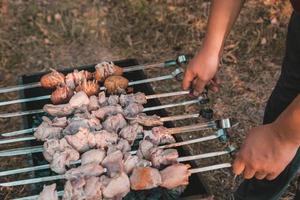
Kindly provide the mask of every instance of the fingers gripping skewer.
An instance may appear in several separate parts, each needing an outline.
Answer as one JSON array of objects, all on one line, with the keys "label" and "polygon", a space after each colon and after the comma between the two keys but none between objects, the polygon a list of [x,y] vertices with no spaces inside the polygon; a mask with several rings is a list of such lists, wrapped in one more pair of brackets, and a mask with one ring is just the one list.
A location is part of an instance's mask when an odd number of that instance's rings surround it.
[{"label": "fingers gripping skewer", "polygon": [[[176,68],[171,74],[157,77],[140,80],[128,82],[128,86],[130,86],[147,83],[159,81],[166,80],[178,77],[179,75],[183,73],[183,70],[180,68]],[[50,99],[51,97],[51,95],[45,95],[43,96],[33,97],[24,99],[20,99],[12,100],[8,101],[0,102],[0,106],[11,105],[11,104],[24,103],[36,101]],[[103,85],[100,89],[102,91],[106,89]]]},{"label": "fingers gripping skewer", "polygon": [[[160,149],[173,148],[191,144],[199,143],[202,142],[218,138],[222,136],[225,136],[224,130],[218,130],[216,134],[209,136],[190,140],[182,142],[174,143],[172,144],[159,146]],[[218,152],[209,153],[192,156],[188,156],[179,158],[177,162],[183,162],[197,159],[201,159],[211,157],[218,156],[226,154],[233,152],[235,148],[230,146],[227,150]],[[0,172],[0,177],[3,176],[7,176],[17,174],[34,171],[47,169],[51,168],[50,167],[49,163],[44,165],[22,168],[11,170],[4,171]],[[77,160],[79,161],[72,162],[71,164],[80,164],[82,160]],[[138,152],[135,150],[129,152],[133,155],[137,153]]]},{"label": "fingers gripping skewer", "polygon": [[[189,58],[189,56],[187,55],[180,55],[174,60],[169,60],[161,63],[144,65],[139,65],[128,67],[123,68],[124,73],[125,72],[129,72],[147,69],[152,68],[159,68],[170,67],[178,65],[186,64],[188,62]],[[0,88],[0,94],[3,93],[13,92],[16,91],[28,89],[39,87],[41,87],[41,84],[38,82],[34,83],[32,83],[14,86],[4,87],[6,88]]]}]

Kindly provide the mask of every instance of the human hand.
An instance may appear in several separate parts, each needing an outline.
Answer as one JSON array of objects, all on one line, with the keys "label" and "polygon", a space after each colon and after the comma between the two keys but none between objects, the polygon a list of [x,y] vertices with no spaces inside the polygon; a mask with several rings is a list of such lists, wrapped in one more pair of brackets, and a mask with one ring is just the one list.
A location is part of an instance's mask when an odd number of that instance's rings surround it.
[{"label": "human hand", "polygon": [[209,89],[210,89],[216,93],[219,89],[219,82],[216,76],[217,70],[218,70],[219,60],[219,55],[210,52],[205,49],[203,49],[190,61],[185,73],[182,86],[184,90],[192,89],[193,94],[194,96],[198,96],[203,92],[206,85],[209,85]]},{"label": "human hand", "polygon": [[250,179],[254,177],[260,180],[264,179],[271,180],[275,179],[286,167],[290,163],[294,157],[298,149],[299,145],[287,140],[285,136],[281,132],[278,132],[279,128],[276,128],[274,124],[268,124],[253,129],[248,133],[240,151],[239,151],[233,164],[233,170],[236,175],[240,175],[242,172],[245,179]]}]

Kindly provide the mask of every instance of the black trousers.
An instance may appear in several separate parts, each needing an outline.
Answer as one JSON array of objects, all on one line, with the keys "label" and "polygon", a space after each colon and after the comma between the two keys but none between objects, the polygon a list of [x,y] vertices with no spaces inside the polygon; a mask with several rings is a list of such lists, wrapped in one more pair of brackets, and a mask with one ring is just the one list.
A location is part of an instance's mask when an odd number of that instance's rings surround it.
[{"label": "black trousers", "polygon": [[[288,33],[286,43],[286,51],[283,63],[280,77],[268,101],[265,111],[263,123],[265,124],[273,122],[280,114],[294,99],[300,92],[300,13],[293,13],[291,17],[288,29]],[[300,168],[300,150],[298,150],[297,154],[290,164],[285,169],[274,181],[258,180],[254,178],[250,180],[245,180],[238,189],[235,194],[235,199],[242,200],[276,200],[280,198],[290,182],[295,176]]]}]

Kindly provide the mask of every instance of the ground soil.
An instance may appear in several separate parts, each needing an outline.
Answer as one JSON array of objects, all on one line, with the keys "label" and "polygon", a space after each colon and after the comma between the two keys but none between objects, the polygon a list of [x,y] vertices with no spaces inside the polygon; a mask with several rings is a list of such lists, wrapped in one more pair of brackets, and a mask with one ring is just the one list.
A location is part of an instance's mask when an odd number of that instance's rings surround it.
[{"label": "ground soil", "polygon": [[[122,1],[112,0],[97,1],[93,0],[84,1],[76,0],[70,1],[0,0],[0,86],[16,85],[19,75],[48,70],[52,68],[60,69],[67,67],[94,63],[104,60],[114,60],[128,58],[137,58],[140,63],[154,63],[172,58],[181,53],[195,53],[200,49],[205,33],[206,22],[210,5],[209,1],[197,0],[184,1],[180,0],[126,0]],[[240,145],[247,131],[252,127],[261,123],[266,102],[273,88],[280,73],[281,64],[284,53],[286,32],[291,9],[287,1],[263,0],[248,0],[226,43],[220,71],[218,74],[222,80],[221,91],[216,94],[210,94],[211,101],[209,105],[215,112],[215,118],[236,117],[241,124],[232,130],[230,141],[236,146]],[[205,173],[203,177],[216,199],[230,199],[231,193],[238,184],[240,179],[235,180],[229,169]],[[190,147],[192,153],[209,152],[225,148],[227,144],[215,141],[196,145]],[[21,119],[12,119],[0,119],[0,132],[21,129]],[[153,85],[157,92],[176,90],[180,89],[180,82],[172,80]],[[1,159],[0,169],[10,168],[23,162],[25,158],[12,159]],[[10,199],[16,195],[21,193],[23,189],[14,190],[0,187],[1,199]],[[225,156],[199,162],[199,166],[229,161],[233,159]],[[169,110],[173,113],[192,112],[198,111],[199,107],[195,106],[188,106],[177,110]],[[288,200],[293,198],[295,189],[295,181],[291,185],[282,199]],[[18,94],[12,93],[0,95],[1,101],[18,98]],[[1,112],[10,112],[20,109],[17,105],[1,108]],[[148,77],[168,72],[159,70],[148,70]],[[187,138],[196,137],[190,133]],[[182,100],[178,98],[165,101]],[[212,132],[198,133],[204,135]],[[196,121],[188,121],[189,124]]]}]

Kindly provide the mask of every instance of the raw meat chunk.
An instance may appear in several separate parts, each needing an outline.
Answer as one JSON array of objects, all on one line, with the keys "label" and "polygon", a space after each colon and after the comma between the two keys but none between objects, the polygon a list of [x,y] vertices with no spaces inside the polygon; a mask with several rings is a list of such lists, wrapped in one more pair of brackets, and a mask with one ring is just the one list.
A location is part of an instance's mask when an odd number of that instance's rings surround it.
[{"label": "raw meat chunk", "polygon": [[149,167],[135,167],[133,171],[131,176],[130,177],[131,189],[134,190],[146,190],[150,189],[155,188],[161,185],[162,182],[160,173],[159,172],[157,169]]}]

